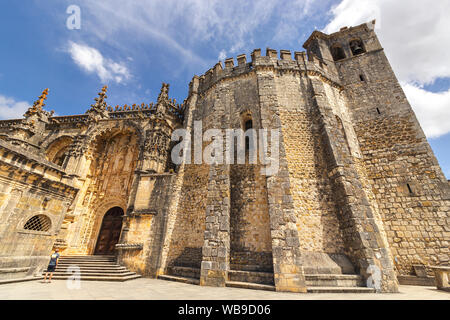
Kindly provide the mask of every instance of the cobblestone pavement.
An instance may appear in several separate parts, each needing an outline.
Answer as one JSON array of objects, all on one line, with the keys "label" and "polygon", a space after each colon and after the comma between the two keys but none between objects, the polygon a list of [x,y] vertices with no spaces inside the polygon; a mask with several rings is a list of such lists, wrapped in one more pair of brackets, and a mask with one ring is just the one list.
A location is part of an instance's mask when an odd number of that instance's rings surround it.
[{"label": "cobblestone pavement", "polygon": [[54,280],[51,284],[35,281],[0,285],[0,300],[14,300],[18,299],[31,300],[125,300],[240,300],[450,300],[450,293],[442,292],[432,287],[400,286],[400,293],[396,294],[306,294],[281,293],[233,288],[202,287],[174,282],[143,278],[124,282],[102,282],[86,281],[81,283],[81,289],[69,289],[65,280]]}]

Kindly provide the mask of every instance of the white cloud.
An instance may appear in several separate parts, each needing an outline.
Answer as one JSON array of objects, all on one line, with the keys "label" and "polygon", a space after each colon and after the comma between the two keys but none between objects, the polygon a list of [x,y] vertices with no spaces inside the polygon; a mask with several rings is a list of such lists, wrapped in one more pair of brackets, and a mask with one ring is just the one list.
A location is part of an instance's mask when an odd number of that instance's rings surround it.
[{"label": "white cloud", "polygon": [[399,79],[403,83],[403,87],[415,112],[428,137],[437,137],[450,132],[450,124],[448,116],[450,107],[449,92],[433,93],[422,89],[422,85],[431,84],[437,79],[450,77],[450,24],[450,20],[447,16],[450,11],[450,0],[436,0],[429,2],[418,0],[344,0],[331,10],[332,18],[331,22],[325,27],[324,32],[329,33],[337,31],[344,26],[354,26],[377,18],[377,26],[376,31],[395,72]]},{"label": "white cloud", "polygon": [[344,0],[330,10],[333,16],[332,21],[325,27],[324,32],[328,33],[332,33],[338,31],[341,27],[348,26],[352,26],[373,20],[373,19],[377,19],[377,28],[379,29],[381,21],[380,2],[379,0],[361,0],[357,1],[353,0]]},{"label": "white cloud", "polygon": [[227,58],[226,56],[226,52],[225,50],[221,50],[219,54],[218,59],[219,61],[223,61]]},{"label": "white cloud", "polygon": [[132,1],[114,0],[102,1],[78,0],[83,15],[82,26],[84,40],[89,37],[89,43],[105,44],[129,55],[135,54],[140,55],[143,46],[148,45],[158,52],[153,52],[154,57],[162,52],[167,60],[172,60],[176,68],[169,68],[169,72],[178,72],[187,68],[193,72],[203,71],[215,63],[217,57],[210,54],[225,48],[229,57],[249,52],[259,46],[268,46],[278,49],[288,49],[301,50],[302,43],[310,34],[304,35],[305,29],[311,29],[311,23],[306,19],[323,17],[333,0],[291,0],[287,1],[271,0],[254,0],[250,1],[230,0],[182,0],[146,0]]},{"label": "white cloud", "polygon": [[[230,0],[225,3],[221,0],[212,0],[208,1],[200,0],[145,0],[124,2],[123,0],[95,1],[80,0],[80,6],[85,14],[82,27],[102,41],[110,43],[120,40],[129,41],[145,41],[152,40],[164,44],[165,48],[180,55],[185,63],[205,64],[205,59],[200,55],[196,53],[196,47],[200,44],[213,45],[217,43],[227,43],[230,52],[236,53],[252,43],[252,33],[268,22],[277,7],[281,7],[285,10],[289,9],[275,0],[260,0],[246,1]],[[123,43],[115,42],[116,47],[123,46]],[[298,0],[308,2],[312,0]]]},{"label": "white cloud", "polygon": [[408,99],[414,103],[414,109],[417,116],[418,117],[427,137],[432,138],[438,137],[450,132],[450,90],[445,92],[437,93],[430,92],[414,85],[405,83],[406,84],[402,84],[403,88]]},{"label": "white cloud", "polygon": [[1,95],[0,96],[0,119],[4,120],[5,119],[13,119],[22,118],[24,113],[32,106],[27,102],[23,101],[16,101],[15,99]]},{"label": "white cloud", "polygon": [[68,51],[76,64],[82,69],[88,73],[95,74],[99,77],[102,82],[114,81],[117,83],[121,83],[131,77],[131,75],[128,69],[125,65],[103,57],[103,55],[96,49],[85,45],[69,42],[69,46]]}]

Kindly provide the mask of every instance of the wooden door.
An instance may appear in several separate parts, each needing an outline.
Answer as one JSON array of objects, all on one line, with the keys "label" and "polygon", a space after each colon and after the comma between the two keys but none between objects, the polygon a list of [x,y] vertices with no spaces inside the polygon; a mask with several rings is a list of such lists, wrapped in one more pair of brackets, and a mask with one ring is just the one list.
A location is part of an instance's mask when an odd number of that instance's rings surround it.
[{"label": "wooden door", "polygon": [[97,242],[95,252],[94,254],[99,255],[113,255],[115,252],[115,245],[118,243],[121,231],[122,225],[123,209],[116,207],[111,209],[105,214],[100,231]]}]

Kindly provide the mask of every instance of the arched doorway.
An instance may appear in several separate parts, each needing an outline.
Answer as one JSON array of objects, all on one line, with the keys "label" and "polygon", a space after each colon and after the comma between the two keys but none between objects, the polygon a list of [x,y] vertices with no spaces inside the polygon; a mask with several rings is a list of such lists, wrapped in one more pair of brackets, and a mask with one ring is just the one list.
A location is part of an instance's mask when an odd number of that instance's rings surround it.
[{"label": "arched doorway", "polygon": [[97,242],[94,254],[97,255],[113,255],[115,250],[115,245],[118,243],[121,231],[122,225],[122,218],[124,214],[123,209],[119,207],[114,207],[109,210],[105,215],[103,219]]}]

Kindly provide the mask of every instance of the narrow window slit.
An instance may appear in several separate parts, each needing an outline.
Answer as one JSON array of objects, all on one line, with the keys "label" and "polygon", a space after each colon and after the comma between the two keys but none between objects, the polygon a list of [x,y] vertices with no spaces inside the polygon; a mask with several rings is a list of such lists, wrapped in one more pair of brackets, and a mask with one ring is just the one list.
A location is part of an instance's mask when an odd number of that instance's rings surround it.
[{"label": "narrow window slit", "polygon": [[413,194],[413,191],[410,185],[411,184],[407,184],[407,187],[410,194]]}]

